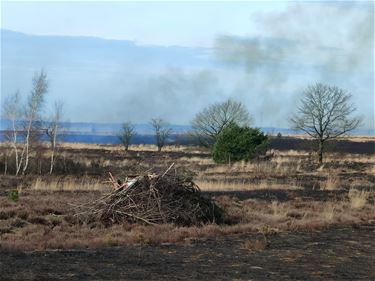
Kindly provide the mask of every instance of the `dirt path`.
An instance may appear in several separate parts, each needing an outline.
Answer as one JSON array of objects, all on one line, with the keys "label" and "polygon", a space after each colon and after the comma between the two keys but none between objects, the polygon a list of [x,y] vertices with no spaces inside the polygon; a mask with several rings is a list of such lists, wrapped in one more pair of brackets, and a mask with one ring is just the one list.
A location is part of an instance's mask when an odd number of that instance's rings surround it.
[{"label": "dirt path", "polygon": [[111,248],[92,250],[56,251],[30,252],[12,252],[0,251],[0,280],[7,280],[187,280],[375,280],[375,224],[353,228],[334,228],[318,232],[306,233],[286,233],[273,236],[269,238],[270,243],[269,247],[261,251],[252,251],[244,248],[244,242],[263,238],[259,235],[236,235],[204,239],[185,245],[140,246]]}]

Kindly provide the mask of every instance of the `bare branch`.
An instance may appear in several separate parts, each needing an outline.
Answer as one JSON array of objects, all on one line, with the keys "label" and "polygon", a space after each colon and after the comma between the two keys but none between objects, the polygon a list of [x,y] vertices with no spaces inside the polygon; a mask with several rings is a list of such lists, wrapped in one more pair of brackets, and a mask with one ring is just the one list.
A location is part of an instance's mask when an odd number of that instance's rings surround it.
[{"label": "bare branch", "polygon": [[331,86],[318,83],[307,87],[296,114],[290,120],[294,128],[302,131],[319,141],[319,161],[322,162],[324,143],[325,141],[339,137],[357,128],[361,123],[361,118],[352,116],[356,109],[354,104],[350,103],[351,95],[345,91],[335,86]]},{"label": "bare branch", "polygon": [[167,127],[168,124],[162,119],[160,118],[153,118],[150,123],[151,125],[154,129],[156,141],[156,144],[158,148],[159,153],[165,144],[167,139],[171,134],[172,133],[172,129]]},{"label": "bare branch", "polygon": [[205,108],[195,116],[191,123],[194,133],[195,137],[204,145],[209,146],[213,144],[216,138],[225,127],[231,123],[235,123],[239,125],[249,125],[251,119],[247,109],[242,103],[229,99],[224,102],[220,103],[215,103]]},{"label": "bare branch", "polygon": [[124,145],[125,151],[129,151],[128,150],[130,143],[131,140],[136,134],[134,125],[129,121],[122,124],[122,129],[119,137],[122,144]]}]

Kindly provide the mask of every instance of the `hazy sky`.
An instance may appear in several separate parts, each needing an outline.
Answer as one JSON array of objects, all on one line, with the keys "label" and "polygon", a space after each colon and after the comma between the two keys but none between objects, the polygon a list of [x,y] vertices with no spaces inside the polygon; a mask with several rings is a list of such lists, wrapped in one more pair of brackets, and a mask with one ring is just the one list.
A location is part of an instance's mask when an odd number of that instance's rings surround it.
[{"label": "hazy sky", "polygon": [[[27,95],[32,73],[46,67],[51,83],[49,104],[61,97],[66,101],[66,118],[72,121],[121,122],[128,120],[144,123],[157,114],[175,124],[188,124],[195,114],[208,104],[231,97],[241,101],[249,108],[256,126],[268,126],[289,127],[288,118],[294,110],[304,88],[311,83],[320,82],[336,85],[351,92],[359,113],[364,116],[364,128],[374,128],[374,1],[346,2],[284,2],[280,1],[216,2],[58,2],[27,2],[1,1],[1,28],[33,35],[90,36],[107,39],[129,40],[148,49],[137,50],[132,62],[117,49],[112,51],[114,41],[93,42],[92,49],[80,53],[70,45],[66,50],[56,48],[57,37],[50,37],[49,46],[51,50],[56,49],[47,56],[37,52],[37,46],[19,46],[33,51],[32,56],[39,59],[40,63],[22,61],[21,56],[26,52],[20,51],[20,60],[14,60],[8,51],[2,51],[2,97],[18,89]],[[185,47],[188,53],[177,51],[172,60],[162,51],[155,49],[156,46],[176,46]],[[97,61],[93,54],[103,55],[108,61]],[[151,54],[158,60],[144,60],[144,54]],[[71,61],[75,58],[83,64],[72,66]],[[110,111],[101,110],[106,106],[112,107]],[[131,105],[129,110],[124,111],[124,105]],[[83,104],[88,110],[82,113]],[[87,45],[92,41],[84,39]],[[9,44],[2,40],[2,45]]]},{"label": "hazy sky", "polygon": [[2,28],[38,35],[70,35],[93,36],[110,39],[118,39],[133,40],[142,44],[171,45],[207,47],[212,46],[216,36],[223,34],[233,34],[241,36],[252,35],[259,33],[251,23],[251,16],[255,13],[278,11],[286,8],[286,2],[231,2],[155,2],[113,2],[109,1],[97,2],[52,2],[28,2],[2,1]]}]

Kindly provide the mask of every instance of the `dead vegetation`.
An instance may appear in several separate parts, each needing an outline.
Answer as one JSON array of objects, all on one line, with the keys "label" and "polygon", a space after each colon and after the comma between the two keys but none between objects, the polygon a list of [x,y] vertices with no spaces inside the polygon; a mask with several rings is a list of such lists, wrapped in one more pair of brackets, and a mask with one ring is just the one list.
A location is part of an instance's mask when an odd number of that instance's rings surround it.
[{"label": "dead vegetation", "polygon": [[367,191],[361,190],[362,191],[355,189],[350,189],[348,195],[350,203],[351,208],[356,209],[360,209],[364,207],[368,201],[369,198],[371,194],[372,193]]},{"label": "dead vegetation", "polygon": [[64,191],[100,191],[102,192],[109,191],[109,187],[104,184],[102,180],[98,179],[94,179],[85,177],[79,179],[75,178],[68,177],[64,177],[56,179],[48,179],[40,177],[37,177],[33,183],[31,184],[30,189],[34,191],[45,191],[49,192]]},{"label": "dead vegetation", "polygon": [[[35,249],[58,248],[62,249],[137,244],[188,243],[193,240],[209,236],[251,232],[263,235],[277,235],[282,232],[299,231],[312,231],[323,228],[344,225],[375,224],[375,219],[375,176],[373,172],[375,161],[372,155],[327,153],[325,165],[320,166],[313,163],[307,151],[273,151],[274,155],[271,160],[227,165],[218,165],[213,163],[208,152],[195,147],[166,147],[162,153],[154,152],[155,147],[131,146],[129,152],[125,153],[116,146],[93,146],[73,145],[69,147],[63,147],[55,167],[55,176],[27,175],[22,177],[0,176],[0,248]],[[200,196],[213,198],[210,204],[216,204],[215,210],[222,210],[222,224],[213,223],[212,205],[206,205]],[[262,251],[263,237],[258,242],[251,241],[243,247],[251,251]],[[141,175],[137,181],[137,188],[117,189],[129,181],[132,175]],[[177,171],[191,171],[188,175],[173,172],[161,178],[166,168],[174,161]],[[204,219],[192,207],[198,201],[200,206],[206,209]],[[109,170],[117,177],[111,184],[106,183]],[[19,198],[15,201],[8,197],[9,191],[17,191]],[[159,177],[150,178],[151,170]],[[158,210],[160,201],[166,209]],[[116,190],[111,190],[113,183],[118,184]],[[134,216],[125,215],[118,212],[128,212]],[[83,212],[78,220],[77,211]],[[179,192],[189,195],[180,197]],[[199,192],[194,182],[201,188]],[[184,215],[179,218],[181,209]],[[134,214],[144,219],[137,219]],[[76,210],[73,206],[81,206]]]},{"label": "dead vegetation", "polygon": [[[223,224],[206,223],[202,225],[178,226],[173,223],[165,223],[148,225],[144,223],[130,223],[126,220],[118,224],[105,225],[101,223],[93,224],[82,224],[75,219],[73,210],[70,204],[79,205],[97,200],[102,194],[98,192],[67,191],[57,193],[41,191],[33,191],[25,190],[18,202],[13,202],[5,197],[0,197],[0,222],[1,248],[14,249],[46,249],[93,248],[101,246],[110,246],[140,244],[156,245],[162,243],[190,243],[190,241],[204,237],[242,233],[257,233],[262,235],[259,240],[263,241],[262,236],[277,235],[282,232],[299,231],[311,231],[336,226],[367,224],[375,223],[375,214],[374,193],[365,194],[366,200],[362,199],[364,193],[345,192],[340,198],[323,201],[306,196],[283,202],[276,200],[267,201],[255,196],[251,199],[243,200],[227,195],[220,195],[215,198],[215,202],[223,211]],[[260,245],[248,245],[248,249],[256,251]],[[360,206],[352,202],[358,202],[356,198],[362,198]]]},{"label": "dead vegetation", "polygon": [[140,175],[130,180],[127,179],[123,182],[119,180],[115,180],[111,175],[110,183],[114,186],[114,190],[93,202],[76,207],[76,215],[79,221],[88,224],[95,222],[100,222],[107,226],[126,222],[131,223],[143,223],[149,225],[168,223],[172,223],[180,226],[201,225],[207,223],[221,222],[222,218],[222,212],[212,200],[203,196],[199,188],[192,180],[185,176],[178,175],[177,172],[168,174],[173,164],[161,175],[149,174]]}]

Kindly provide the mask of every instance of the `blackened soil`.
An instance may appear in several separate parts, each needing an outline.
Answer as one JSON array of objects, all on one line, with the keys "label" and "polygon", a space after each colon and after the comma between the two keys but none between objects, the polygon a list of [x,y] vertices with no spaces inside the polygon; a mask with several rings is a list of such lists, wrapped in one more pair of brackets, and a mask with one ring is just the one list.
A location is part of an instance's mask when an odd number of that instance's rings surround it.
[{"label": "blackened soil", "polygon": [[[349,153],[364,154],[375,154],[375,141],[370,141],[358,142],[347,140],[333,140],[326,143],[326,151],[331,152]],[[281,138],[271,138],[271,148],[279,150],[288,150],[292,149],[297,150],[309,150],[317,148],[317,143],[313,140],[303,139],[291,137],[283,137]]]},{"label": "blackened soil", "polygon": [[184,245],[139,246],[112,248],[105,248],[92,250],[26,252],[14,252],[0,251],[0,274],[2,280],[375,280],[375,225],[368,225],[359,227],[333,228],[317,232],[291,233],[284,233],[268,237],[269,246],[262,250],[250,250],[244,246],[246,242],[264,239],[260,234],[235,235],[203,239]]},{"label": "blackened soil", "polygon": [[261,190],[235,191],[204,192],[207,196],[212,197],[225,196],[234,197],[240,200],[254,199],[268,201],[266,202],[276,201],[283,202],[292,201],[298,199],[302,201],[337,201],[342,200],[347,197],[348,191],[346,190],[317,190],[307,189],[297,190],[275,189],[263,189]]}]

